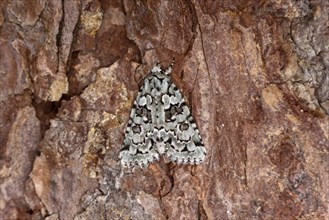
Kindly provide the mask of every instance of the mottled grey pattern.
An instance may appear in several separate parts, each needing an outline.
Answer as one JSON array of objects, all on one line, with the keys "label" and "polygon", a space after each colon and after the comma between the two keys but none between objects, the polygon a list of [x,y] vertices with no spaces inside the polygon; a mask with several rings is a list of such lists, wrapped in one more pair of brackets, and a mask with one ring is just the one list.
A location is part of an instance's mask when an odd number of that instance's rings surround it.
[{"label": "mottled grey pattern", "polygon": [[122,149],[119,156],[123,165],[128,167],[137,165],[146,167],[149,163],[159,159],[160,155],[164,154],[170,159],[175,162],[180,163],[199,164],[205,159],[206,151],[198,130],[188,107],[181,93],[168,77],[172,69],[171,65],[165,72],[158,65],[152,68],[151,72],[146,78],[134,102],[126,130]]}]

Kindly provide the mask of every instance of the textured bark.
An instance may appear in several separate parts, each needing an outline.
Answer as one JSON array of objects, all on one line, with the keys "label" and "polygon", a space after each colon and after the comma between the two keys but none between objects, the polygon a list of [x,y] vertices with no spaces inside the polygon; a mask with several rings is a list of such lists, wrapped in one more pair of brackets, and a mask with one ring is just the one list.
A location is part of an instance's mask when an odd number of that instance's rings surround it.
[{"label": "textured bark", "polygon": [[[0,1],[0,100],[1,104],[0,115],[0,219],[262,219],[329,219],[329,186],[329,2],[320,0],[246,1],[155,1],[47,0],[15,1]],[[166,67],[175,56],[175,62],[172,78],[183,93],[196,121],[208,152],[206,161],[198,166],[176,165],[164,159],[152,164],[146,169],[137,168],[131,171],[122,168],[118,156],[131,107],[141,81],[149,69],[159,60]]]}]

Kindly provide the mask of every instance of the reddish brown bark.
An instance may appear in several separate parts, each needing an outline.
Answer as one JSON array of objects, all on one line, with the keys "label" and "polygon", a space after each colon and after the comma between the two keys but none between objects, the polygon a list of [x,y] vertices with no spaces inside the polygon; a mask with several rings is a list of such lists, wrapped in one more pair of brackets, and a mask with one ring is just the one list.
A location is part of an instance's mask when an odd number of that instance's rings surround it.
[{"label": "reddish brown bark", "polygon": [[[0,2],[0,103],[0,167],[0,215],[2,219],[237,219],[327,219],[329,196],[329,56],[328,41],[329,4],[325,1],[307,0],[265,1],[93,1],[75,0],[57,1],[8,1]],[[118,159],[123,133],[133,101],[143,77],[158,60],[166,67],[174,56],[176,60],[172,76],[173,80],[183,93],[196,120],[208,152],[206,161],[200,166],[175,165],[164,159],[150,165],[148,169],[123,170]]]}]

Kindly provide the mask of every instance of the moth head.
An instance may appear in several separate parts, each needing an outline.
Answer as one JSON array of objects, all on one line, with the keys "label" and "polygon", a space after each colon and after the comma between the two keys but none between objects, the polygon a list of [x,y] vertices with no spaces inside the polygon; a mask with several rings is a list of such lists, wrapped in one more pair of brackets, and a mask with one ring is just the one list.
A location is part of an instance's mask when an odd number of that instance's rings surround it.
[{"label": "moth head", "polygon": [[152,73],[161,72],[162,70],[160,64],[158,64],[152,68],[151,71]]}]

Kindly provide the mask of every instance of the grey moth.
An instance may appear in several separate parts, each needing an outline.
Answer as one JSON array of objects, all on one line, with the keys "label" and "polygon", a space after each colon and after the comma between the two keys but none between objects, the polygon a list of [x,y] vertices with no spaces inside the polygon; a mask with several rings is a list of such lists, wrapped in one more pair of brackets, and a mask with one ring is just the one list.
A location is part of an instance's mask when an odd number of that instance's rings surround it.
[{"label": "grey moth", "polygon": [[133,105],[125,132],[125,136],[119,157],[123,166],[131,167],[137,165],[143,167],[154,161],[159,160],[160,156],[164,155],[172,161],[177,163],[190,164],[198,164],[204,161],[206,154],[206,150],[200,135],[196,124],[185,101],[183,96],[174,83],[171,82],[170,75],[173,64],[163,71],[159,65],[154,66],[145,79],[138,93]]}]

